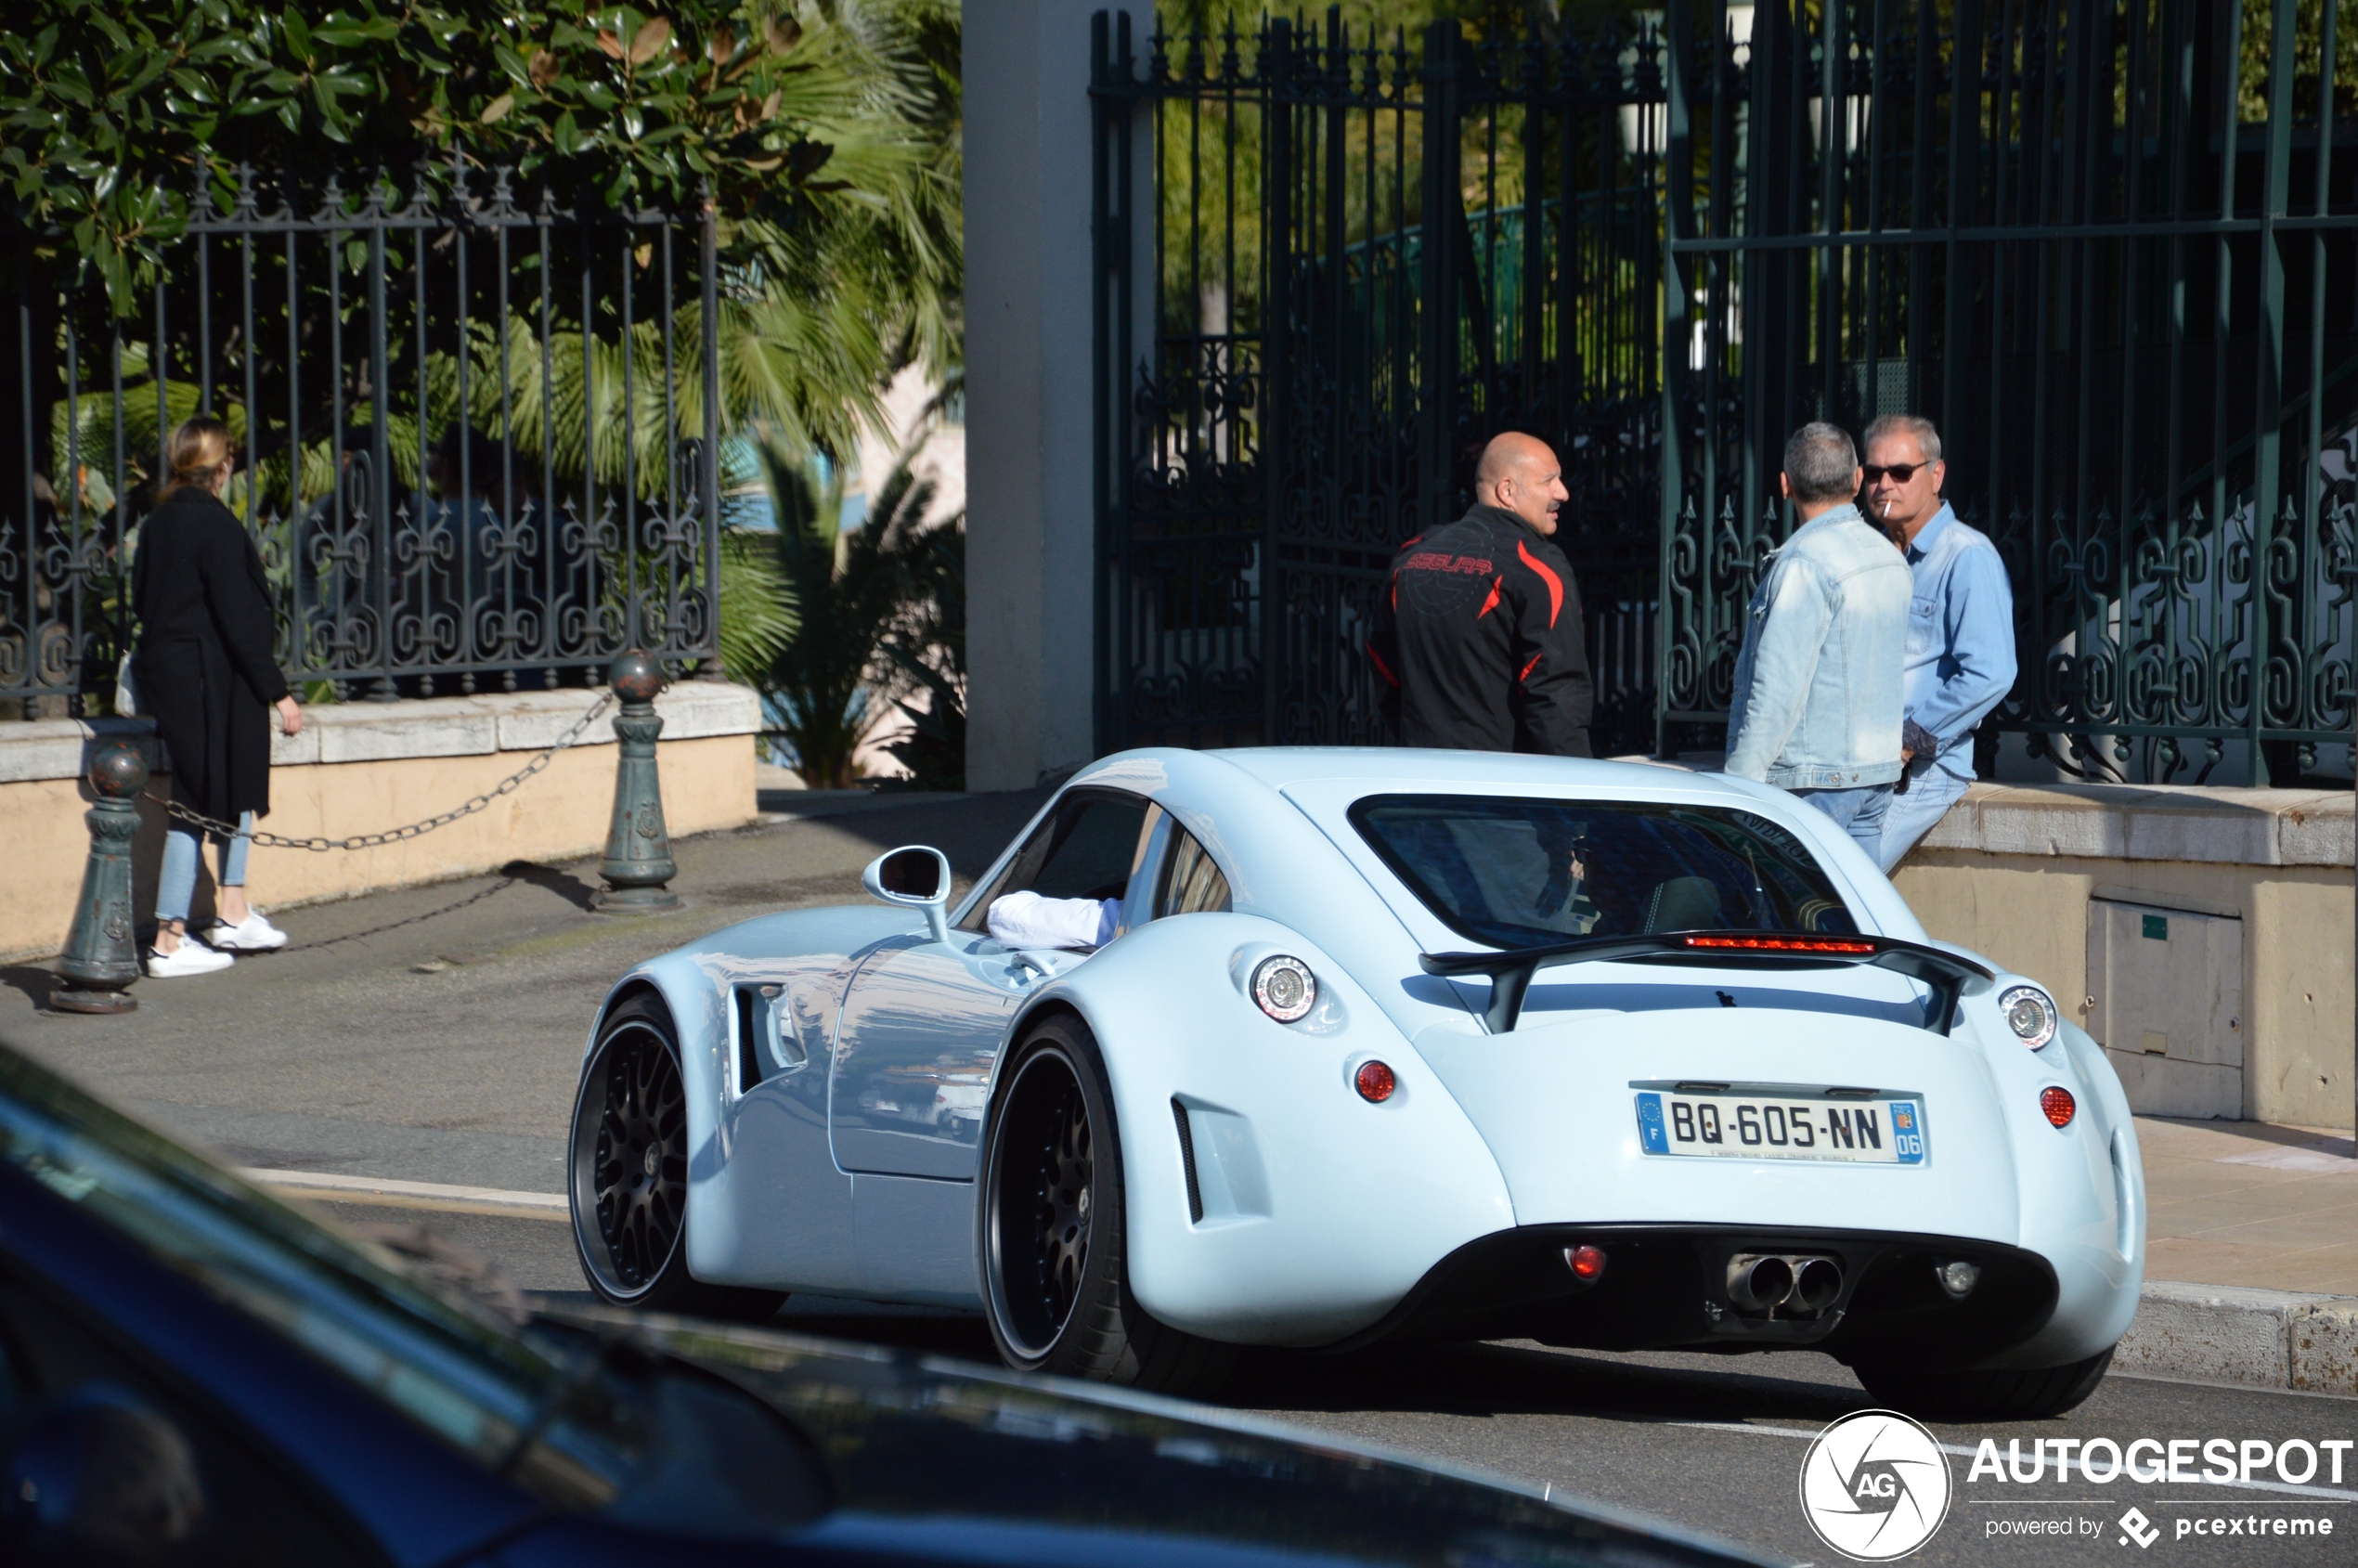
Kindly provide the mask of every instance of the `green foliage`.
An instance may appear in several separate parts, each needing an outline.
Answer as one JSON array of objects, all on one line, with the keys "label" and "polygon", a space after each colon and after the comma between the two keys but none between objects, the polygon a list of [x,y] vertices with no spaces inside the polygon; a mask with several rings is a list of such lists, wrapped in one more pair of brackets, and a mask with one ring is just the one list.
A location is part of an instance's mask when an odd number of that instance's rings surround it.
[{"label": "green foliage", "polygon": [[[925,525],[935,487],[912,476],[905,457],[879,489],[862,525],[844,527],[841,471],[765,447],[762,458],[779,527],[771,538],[774,564],[797,607],[793,635],[755,680],[783,732],[794,763],[810,787],[847,787],[854,781],[853,757],[896,702],[919,723],[919,735],[892,748],[927,787],[963,787],[965,656],[962,522]],[[926,708],[914,708],[905,699],[920,689],[935,693]]]},{"label": "green foliage", "polygon": [[731,680],[748,684],[757,682],[792,641],[799,624],[797,585],[782,567],[775,541],[768,532],[732,527],[722,530],[719,553],[719,653],[723,670]]},{"label": "green foliage", "polygon": [[941,0],[679,0],[658,11],[626,6],[583,10],[537,0],[441,6],[408,0],[348,0],[327,10],[213,0],[20,0],[0,37],[0,188],[12,219],[44,251],[87,264],[126,314],[155,278],[201,188],[226,206],[241,162],[312,182],[369,165],[400,171],[500,164],[610,201],[685,203],[712,189],[728,253],[758,264],[755,295],[855,280],[880,332],[940,357],[958,267],[955,84],[939,63],[955,53],[955,13]]},{"label": "green foliage", "polygon": [[913,729],[887,748],[909,771],[908,788],[963,791],[966,744],[966,607],[965,517],[961,514],[909,538],[897,553],[902,615],[882,649],[908,689],[895,703]]}]

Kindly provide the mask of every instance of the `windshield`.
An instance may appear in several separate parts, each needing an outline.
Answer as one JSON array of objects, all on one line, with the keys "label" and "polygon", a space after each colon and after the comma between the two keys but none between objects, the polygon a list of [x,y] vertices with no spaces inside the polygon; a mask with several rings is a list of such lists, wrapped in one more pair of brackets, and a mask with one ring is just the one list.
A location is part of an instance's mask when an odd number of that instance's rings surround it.
[{"label": "windshield", "polygon": [[1461,935],[1504,948],[1545,945],[1571,939],[1703,929],[1853,932],[1858,927],[1821,869],[1796,836],[1764,817],[1741,810],[1692,806],[1441,796],[1382,796],[1359,800],[1349,812],[1354,827],[1427,908]]}]

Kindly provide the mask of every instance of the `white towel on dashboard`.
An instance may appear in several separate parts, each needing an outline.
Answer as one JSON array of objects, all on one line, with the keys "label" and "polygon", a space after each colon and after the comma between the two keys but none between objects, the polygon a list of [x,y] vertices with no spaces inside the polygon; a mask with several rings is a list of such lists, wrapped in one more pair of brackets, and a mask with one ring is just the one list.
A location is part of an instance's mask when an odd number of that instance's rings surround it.
[{"label": "white towel on dashboard", "polygon": [[1010,948],[1097,948],[1112,940],[1123,913],[1121,900],[1052,899],[1028,891],[1007,894],[992,901],[986,917],[990,935]]}]

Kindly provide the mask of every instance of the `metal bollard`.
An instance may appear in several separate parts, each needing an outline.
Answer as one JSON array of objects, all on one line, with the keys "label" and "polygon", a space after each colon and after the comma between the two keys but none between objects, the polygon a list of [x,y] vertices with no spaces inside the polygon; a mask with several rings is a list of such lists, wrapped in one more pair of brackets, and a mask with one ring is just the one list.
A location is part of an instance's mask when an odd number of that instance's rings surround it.
[{"label": "metal bollard", "polygon": [[62,1012],[109,1014],[134,1011],[139,1004],[126,990],[140,977],[133,904],[133,846],[141,823],[136,801],[149,782],[149,771],[136,742],[112,738],[95,748],[85,776],[97,798],[85,816],[91,842],[75,914],[58,971],[63,982],[51,992],[50,1005]]},{"label": "metal bollard", "polygon": [[607,886],[595,897],[595,907],[607,913],[633,913],[678,909],[680,901],[665,887],[677,872],[663,815],[656,757],[656,741],[665,722],[654,710],[653,700],[665,683],[660,665],[643,651],[632,650],[617,657],[612,667],[611,685],[623,709],[611,722],[620,743],[610,833],[600,869]]}]

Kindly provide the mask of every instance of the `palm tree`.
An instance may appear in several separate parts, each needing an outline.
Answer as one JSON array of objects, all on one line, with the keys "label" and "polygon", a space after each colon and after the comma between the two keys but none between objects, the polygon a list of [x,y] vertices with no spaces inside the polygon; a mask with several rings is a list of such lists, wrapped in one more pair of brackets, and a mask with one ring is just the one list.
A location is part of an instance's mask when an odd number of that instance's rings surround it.
[{"label": "palm tree", "polygon": [[804,781],[811,787],[840,788],[852,784],[854,756],[886,716],[895,693],[906,688],[905,665],[891,652],[922,641],[931,604],[913,601],[911,591],[943,525],[927,528],[923,521],[936,493],[932,483],[913,477],[905,455],[875,497],[870,513],[860,525],[846,526],[842,471],[817,454],[790,458],[772,445],[760,450],[775,510],[774,568],[786,584],[796,609],[793,633],[754,681]]}]

